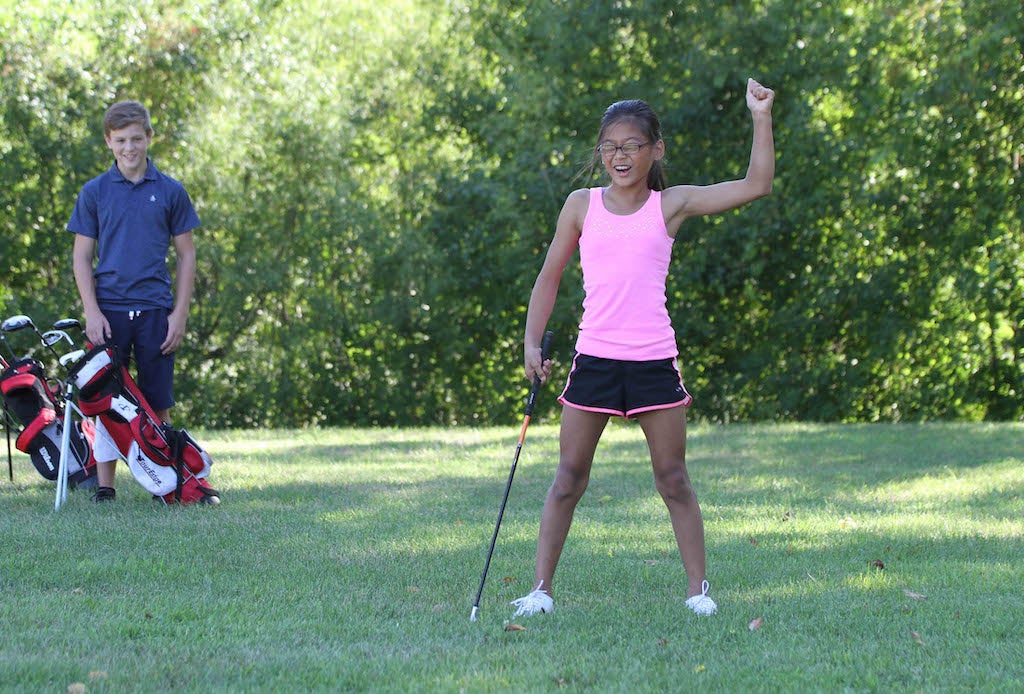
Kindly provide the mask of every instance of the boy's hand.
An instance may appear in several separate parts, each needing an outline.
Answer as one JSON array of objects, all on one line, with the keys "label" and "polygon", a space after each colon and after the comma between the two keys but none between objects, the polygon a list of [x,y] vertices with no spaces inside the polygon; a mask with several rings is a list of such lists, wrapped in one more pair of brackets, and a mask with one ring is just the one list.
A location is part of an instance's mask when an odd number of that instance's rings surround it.
[{"label": "boy's hand", "polygon": [[85,334],[90,344],[94,346],[98,346],[107,343],[111,336],[111,331],[109,323],[104,315],[101,311],[97,310],[95,313],[86,312],[86,316]]},{"label": "boy's hand", "polygon": [[180,346],[184,338],[187,318],[173,311],[168,316],[168,329],[167,334],[161,346],[161,354],[168,355],[172,353]]},{"label": "boy's hand", "polygon": [[774,91],[765,87],[752,78],[748,78],[746,97],[746,102],[748,107],[753,114],[760,113],[770,113],[775,95]]}]

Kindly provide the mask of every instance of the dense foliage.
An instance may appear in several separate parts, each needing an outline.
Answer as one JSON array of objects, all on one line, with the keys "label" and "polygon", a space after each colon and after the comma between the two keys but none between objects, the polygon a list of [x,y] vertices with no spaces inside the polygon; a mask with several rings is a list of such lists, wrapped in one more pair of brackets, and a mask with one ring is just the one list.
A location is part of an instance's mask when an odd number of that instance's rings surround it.
[{"label": "dense foliage", "polygon": [[[348,0],[199,0],[191,3],[34,0],[0,12],[0,217],[3,277],[0,314],[27,313],[43,324],[79,312],[65,226],[80,185],[110,164],[99,127],[103,111],[115,98],[140,98],[154,113],[156,164],[187,184],[204,223],[196,238],[201,263],[187,346],[179,353],[179,419],[208,426],[492,423],[516,419],[522,404],[521,340],[526,302],[559,209],[589,153],[604,106],[620,98],[645,97],[663,118],[671,183],[704,183],[744,174],[751,127],[742,96],[747,75],[776,88],[777,179],[772,196],[731,214],[688,222],[677,239],[669,297],[687,383],[698,399],[692,416],[709,420],[820,420],[1019,419],[1024,413],[1024,234],[1020,163],[1024,155],[1024,18],[1018,0],[679,3],[667,0]],[[552,323],[562,379],[580,314],[579,273],[567,273]]]}]

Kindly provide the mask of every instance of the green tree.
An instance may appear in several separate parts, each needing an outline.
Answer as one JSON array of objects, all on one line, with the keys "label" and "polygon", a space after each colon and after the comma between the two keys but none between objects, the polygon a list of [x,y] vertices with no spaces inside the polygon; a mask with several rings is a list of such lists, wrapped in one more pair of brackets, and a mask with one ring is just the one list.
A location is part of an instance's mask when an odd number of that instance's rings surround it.
[{"label": "green tree", "polygon": [[[705,183],[743,175],[749,154],[750,122],[742,99],[750,75],[776,89],[777,178],[773,195],[734,213],[687,222],[677,239],[668,293],[686,380],[697,396],[697,419],[866,421],[941,418],[1012,419],[1024,416],[1021,317],[1024,312],[1020,169],[1024,128],[1023,17],[1013,0],[829,3],[768,0],[684,5],[666,0],[593,1],[575,0],[353,0],[347,3],[238,0],[185,3],[36,0],[25,7],[0,9],[0,200],[4,278],[0,312],[26,312],[42,322],[78,312],[65,225],[80,185],[110,165],[99,128],[103,110],[116,98],[137,98],[151,105],[157,137],[152,151],[161,168],[187,183],[204,223],[197,235],[200,268],[188,344],[179,354],[178,392],[182,421],[209,426],[472,423],[517,420],[524,395],[521,342],[526,303],[562,203],[571,189],[599,182],[575,176],[588,159],[603,108],[620,98],[645,98],[661,114],[671,183]],[[577,267],[568,271],[552,321],[560,370],[568,363],[583,297]],[[555,398],[542,398],[536,417],[552,415]]]}]

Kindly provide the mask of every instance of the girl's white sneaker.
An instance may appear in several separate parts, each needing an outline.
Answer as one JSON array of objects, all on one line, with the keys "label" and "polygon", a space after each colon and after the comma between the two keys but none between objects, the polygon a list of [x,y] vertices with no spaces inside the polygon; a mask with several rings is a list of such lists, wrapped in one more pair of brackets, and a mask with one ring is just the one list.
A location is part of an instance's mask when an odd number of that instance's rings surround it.
[{"label": "girl's white sneaker", "polygon": [[706,594],[709,588],[709,584],[705,579],[702,583],[702,592],[687,599],[685,605],[696,614],[701,615],[711,615],[716,613],[717,609],[716,603]]},{"label": "girl's white sneaker", "polygon": [[543,581],[541,581],[535,589],[526,596],[511,601],[510,604],[518,608],[512,617],[529,616],[542,612],[546,613],[553,611],[553,598],[542,590]]}]

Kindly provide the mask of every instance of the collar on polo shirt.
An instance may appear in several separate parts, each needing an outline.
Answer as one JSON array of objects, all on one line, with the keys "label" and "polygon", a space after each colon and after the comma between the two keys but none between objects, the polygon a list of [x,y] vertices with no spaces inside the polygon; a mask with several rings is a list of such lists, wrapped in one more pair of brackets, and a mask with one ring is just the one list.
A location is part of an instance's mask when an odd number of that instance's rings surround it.
[{"label": "collar on polo shirt", "polygon": [[[158,173],[149,156],[147,158],[147,167],[143,177],[141,180],[156,180]],[[110,173],[115,180],[130,182],[127,178],[125,178],[118,168],[115,160],[110,169]]]}]

